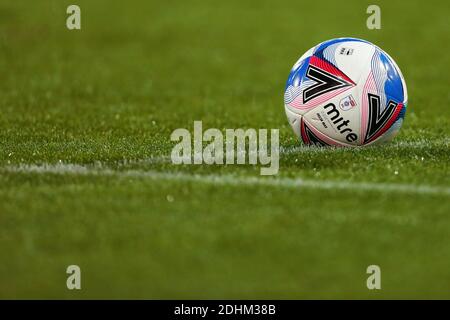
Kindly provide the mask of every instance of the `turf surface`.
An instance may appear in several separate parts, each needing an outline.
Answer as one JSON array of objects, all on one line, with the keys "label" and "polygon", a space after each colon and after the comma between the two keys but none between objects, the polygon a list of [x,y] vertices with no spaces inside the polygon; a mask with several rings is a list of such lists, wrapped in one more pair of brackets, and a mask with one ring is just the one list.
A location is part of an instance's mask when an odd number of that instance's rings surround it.
[{"label": "turf surface", "polygon": [[[371,31],[366,28],[366,7],[371,3],[356,1],[338,2],[200,1],[148,2],[77,1],[82,11],[82,31],[68,31],[65,26],[67,1],[0,3],[0,220],[0,298],[450,298],[450,212],[449,192],[431,194],[344,189],[288,188],[255,184],[229,185],[198,182],[72,173],[12,172],[4,169],[18,165],[73,164],[109,168],[116,171],[133,170],[221,176],[259,177],[259,166],[175,166],[164,161],[144,161],[171,154],[170,133],[177,128],[192,129],[194,120],[203,120],[204,127],[229,128],[280,128],[280,145],[289,149],[299,145],[285,118],[282,99],[285,80],[293,63],[305,51],[320,41],[341,36],[362,37],[382,47],[399,63],[407,82],[410,99],[405,121],[399,136],[387,146],[353,149],[302,149],[281,156],[279,179],[298,177],[314,181],[347,181],[357,183],[427,186],[448,191],[450,181],[449,162],[450,122],[446,111],[450,102],[448,69],[450,34],[448,25],[449,5],[442,1],[381,2],[382,30]],[[82,291],[67,291],[65,269],[70,263],[82,267]],[[382,267],[382,291],[366,290],[366,267],[372,263]]]}]

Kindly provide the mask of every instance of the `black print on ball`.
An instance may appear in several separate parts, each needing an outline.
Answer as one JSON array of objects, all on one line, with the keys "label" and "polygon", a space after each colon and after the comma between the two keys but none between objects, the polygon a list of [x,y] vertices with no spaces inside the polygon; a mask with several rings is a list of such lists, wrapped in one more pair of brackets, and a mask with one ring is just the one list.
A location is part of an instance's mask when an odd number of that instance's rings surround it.
[{"label": "black print on ball", "polygon": [[346,87],[352,85],[347,82],[325,71],[314,66],[309,65],[305,76],[317,82],[311,86],[307,88],[303,91],[303,102],[305,103],[314,98],[328,92],[341,88]]},{"label": "black print on ball", "polygon": [[368,127],[365,138],[365,142],[369,140],[379,132],[390,119],[394,113],[398,104],[390,100],[382,112],[381,109],[381,100],[379,96],[374,94],[368,93],[369,108],[369,112]]}]

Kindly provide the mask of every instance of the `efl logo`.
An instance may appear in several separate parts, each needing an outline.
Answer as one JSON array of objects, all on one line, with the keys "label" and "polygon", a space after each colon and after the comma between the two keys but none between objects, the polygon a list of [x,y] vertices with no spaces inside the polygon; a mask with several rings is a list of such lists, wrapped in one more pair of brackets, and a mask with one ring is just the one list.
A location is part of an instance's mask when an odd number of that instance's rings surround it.
[{"label": "efl logo", "polygon": [[352,95],[348,95],[350,96],[347,96],[342,99],[341,100],[339,104],[340,108],[344,111],[350,110],[352,108],[356,106],[356,102]]}]

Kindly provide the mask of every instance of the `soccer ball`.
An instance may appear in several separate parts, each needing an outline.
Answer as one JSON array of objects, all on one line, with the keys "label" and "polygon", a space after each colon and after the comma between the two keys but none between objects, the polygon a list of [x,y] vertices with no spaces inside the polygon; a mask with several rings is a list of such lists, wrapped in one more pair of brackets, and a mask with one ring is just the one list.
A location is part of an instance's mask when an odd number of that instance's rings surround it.
[{"label": "soccer ball", "polygon": [[398,132],[402,124],[407,104],[407,89],[402,73],[392,58],[380,48],[371,43],[364,40],[353,38],[339,38],[323,42],[307,51],[297,62],[292,69],[287,80],[284,96],[285,108],[288,120],[295,133],[305,144],[323,146],[354,146],[378,144],[391,140]]}]

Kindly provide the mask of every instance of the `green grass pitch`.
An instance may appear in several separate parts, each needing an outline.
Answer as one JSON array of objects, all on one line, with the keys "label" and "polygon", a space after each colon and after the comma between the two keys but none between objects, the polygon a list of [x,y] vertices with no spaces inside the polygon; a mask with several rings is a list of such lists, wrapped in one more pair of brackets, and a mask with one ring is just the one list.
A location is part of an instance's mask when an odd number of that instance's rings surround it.
[{"label": "green grass pitch", "polygon": [[[450,52],[449,5],[443,1],[378,1],[382,11],[382,30],[367,30],[366,25],[368,1],[126,1],[45,1],[1,1],[0,13],[0,298],[445,298],[450,298],[450,184],[449,79]],[[345,36],[364,38],[380,46],[396,60],[407,80],[409,103],[404,125],[398,137],[386,146],[340,150],[307,148],[281,155],[279,175],[272,179],[283,181],[300,178],[317,182],[317,186],[290,187],[283,184],[239,183],[249,177],[259,177],[259,166],[176,166],[166,161],[148,161],[169,155],[173,146],[169,136],[176,127],[192,129],[194,120],[202,120],[204,127],[227,128],[280,128],[280,146],[290,149],[300,145],[286,121],[283,106],[283,90],[290,68],[302,53],[320,41]],[[66,266],[77,263],[82,269],[82,291],[69,291],[66,287]],[[68,31],[65,25],[67,6],[74,2],[81,7],[82,30]],[[367,290],[367,265],[380,265],[382,273],[382,290]],[[201,180],[202,175],[235,179],[236,184]],[[108,175],[80,170],[89,166],[110,170]],[[66,171],[40,172],[39,168],[57,164]],[[351,187],[326,189],[319,184],[330,182]],[[152,176],[125,174],[130,170],[156,173]],[[394,188],[358,188],[364,184]],[[431,188],[434,192],[421,192],[416,186]],[[172,179],[158,178],[158,173],[171,175]],[[406,190],[396,190],[396,186],[407,186]]]}]

